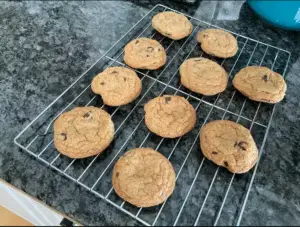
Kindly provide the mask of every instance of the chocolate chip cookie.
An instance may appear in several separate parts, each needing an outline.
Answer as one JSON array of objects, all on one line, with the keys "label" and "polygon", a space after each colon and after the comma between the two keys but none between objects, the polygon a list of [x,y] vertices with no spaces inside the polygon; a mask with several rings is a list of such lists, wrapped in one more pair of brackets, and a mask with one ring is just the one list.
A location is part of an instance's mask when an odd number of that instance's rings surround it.
[{"label": "chocolate chip cookie", "polygon": [[158,135],[162,137],[169,138],[174,138],[179,137],[185,134],[194,128],[196,121],[196,114],[194,109],[192,105],[184,98],[180,96],[165,95],[163,96],[157,97],[151,100],[144,106],[145,114],[145,122],[149,130]]},{"label": "chocolate chip cookie", "polygon": [[217,120],[209,123],[204,126],[200,131],[200,143],[202,152],[205,157],[213,162],[218,165],[227,168],[230,172],[239,174],[244,173],[248,171],[254,166],[258,159],[258,150],[256,146],[255,142],[249,130],[241,125],[227,120]]},{"label": "chocolate chip cookie", "polygon": [[287,87],[285,81],[281,75],[265,67],[255,66],[248,66],[239,71],[235,76],[233,80],[233,84],[235,88],[250,99],[256,101],[268,103],[276,103],[281,101],[284,97],[286,92]]},{"label": "chocolate chip cookie", "polygon": [[186,37],[191,34],[193,27],[191,23],[187,18],[187,17],[182,14],[177,13],[170,11],[165,11],[167,12],[162,12],[155,15],[152,19],[152,27],[160,33],[165,36],[170,38],[174,40],[178,40]]},{"label": "chocolate chip cookie", "polygon": [[197,41],[202,44],[201,45],[201,49],[208,54],[216,56],[222,58],[228,58],[233,56],[237,53],[238,49],[238,44],[236,39],[233,35],[228,32],[224,31],[220,29],[206,29],[204,30],[199,32],[197,36]]},{"label": "chocolate chip cookie", "polygon": [[100,153],[107,148],[113,139],[114,135],[114,125],[109,114],[105,111],[99,108],[93,107],[77,107],[68,112],[63,113],[55,120],[54,125],[54,142],[55,146],[59,152],[71,158],[84,158],[95,155]]},{"label": "chocolate chip cookie", "polygon": [[124,51],[124,60],[126,64],[133,68],[135,68],[153,70],[157,69],[163,66],[166,62],[167,56],[166,58],[166,53],[163,47],[160,43],[155,40],[147,38],[139,38],[134,40],[133,40],[126,45]]},{"label": "chocolate chip cookie", "polygon": [[151,207],[162,203],[171,195],[174,190],[175,184],[175,173],[170,161],[158,152],[149,148],[136,148],[138,149],[133,149],[125,153],[117,162],[114,167],[112,179],[113,188],[120,197],[126,201],[138,207]]},{"label": "chocolate chip cookie", "polygon": [[118,106],[127,104],[131,102],[136,99],[139,95],[142,89],[142,85],[141,81],[137,75],[134,71],[125,67],[110,67],[105,70],[94,78],[92,82],[91,87],[94,93],[100,94],[105,104],[111,106]]},{"label": "chocolate chip cookie", "polygon": [[228,74],[220,65],[213,61],[205,58],[199,57],[201,58],[191,58],[183,62],[180,68],[181,83],[187,88],[192,91],[198,93],[205,95],[214,95],[222,92],[226,89],[228,80]]}]

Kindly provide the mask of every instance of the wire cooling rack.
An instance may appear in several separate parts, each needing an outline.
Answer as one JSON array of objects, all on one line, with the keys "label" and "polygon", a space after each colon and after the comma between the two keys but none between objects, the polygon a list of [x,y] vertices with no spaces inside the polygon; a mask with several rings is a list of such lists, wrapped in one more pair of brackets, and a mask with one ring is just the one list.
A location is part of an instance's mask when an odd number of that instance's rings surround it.
[{"label": "wire cooling rack", "polygon": [[[192,34],[183,40],[174,41],[167,38],[154,31],[151,26],[151,18],[157,13],[167,10],[176,11],[163,5],[157,5],[142,18],[107,51],[99,60],[80,76],[48,106],[26,127],[18,134],[14,141],[18,146],[44,163],[67,177],[145,225],[240,225],[249,194],[256,174],[258,163],[249,173],[241,175],[235,175],[205,159],[200,150],[199,137],[199,130],[205,123],[218,119],[227,119],[240,123],[250,130],[257,144],[261,156],[274,112],[274,105],[250,101],[234,89],[231,82],[234,75],[242,68],[249,65],[259,65],[268,67],[284,76],[290,59],[290,52],[230,31],[238,39],[239,51],[232,59],[221,59],[204,54],[195,39],[196,32],[211,27],[218,27],[187,15],[194,27]],[[114,192],[111,181],[112,170],[115,163],[123,153],[132,148],[144,146],[158,150],[170,160],[176,173],[176,185],[174,193],[167,201],[160,205],[152,208],[137,208],[121,200]],[[141,95],[134,102],[124,106],[116,107],[109,107],[103,104],[101,98],[93,93],[90,88],[92,78],[98,73],[110,66],[121,66],[128,67],[122,62],[123,47],[131,40],[138,37],[149,37],[158,41],[163,45],[167,53],[167,63],[162,69],[153,71],[135,70],[142,81],[143,87]],[[114,141],[102,154],[84,159],[71,159],[58,153],[53,144],[53,122],[60,114],[77,106],[89,106],[96,106],[104,109],[110,113],[116,128]],[[197,115],[196,127],[185,136],[175,139],[164,139],[149,132],[144,123],[144,116],[143,105],[152,98],[164,94],[176,94],[185,97],[195,108]],[[180,84],[178,70],[181,63],[186,59],[200,56],[207,57],[217,62],[225,68],[229,75],[229,84],[225,92],[214,96],[204,96],[188,91]]]}]

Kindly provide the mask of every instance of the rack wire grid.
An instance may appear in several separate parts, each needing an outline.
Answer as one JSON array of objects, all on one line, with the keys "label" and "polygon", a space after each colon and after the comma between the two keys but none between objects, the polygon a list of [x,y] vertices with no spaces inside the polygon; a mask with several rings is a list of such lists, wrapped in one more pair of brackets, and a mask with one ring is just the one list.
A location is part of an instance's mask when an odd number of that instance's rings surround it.
[{"label": "rack wire grid", "polygon": [[[193,30],[190,36],[182,40],[177,41],[171,40],[154,31],[151,26],[151,18],[156,14],[165,10],[176,11],[163,5],[156,5],[114,44],[100,59],[81,75],[48,106],[26,127],[17,135],[14,141],[19,147],[57,171],[129,215],[143,224],[150,225],[240,225],[243,214],[256,173],[259,161],[249,173],[241,175],[230,174],[225,168],[220,168],[205,159],[200,149],[199,138],[199,132],[201,127],[212,120],[227,119],[240,123],[250,130],[258,146],[261,156],[274,112],[275,105],[254,102],[249,100],[234,89],[231,81],[233,76],[242,68],[249,65],[259,65],[268,67],[284,76],[290,59],[290,52],[230,31],[238,40],[239,51],[233,58],[223,59],[209,56],[202,51],[195,38],[196,32],[210,27],[220,28],[211,24],[187,15],[193,25]],[[176,173],[176,185],[175,190],[171,197],[161,205],[150,208],[137,208],[121,200],[114,192],[111,181],[112,170],[115,163],[124,152],[132,148],[144,146],[156,149],[168,158],[172,164]],[[142,81],[143,88],[140,96],[133,102],[125,106],[111,107],[104,105],[100,96],[93,94],[90,88],[92,78],[107,67],[114,66],[128,67],[122,61],[123,47],[131,40],[139,37],[149,37],[159,41],[167,51],[167,63],[163,68],[155,71],[135,70]],[[84,159],[71,159],[58,153],[53,144],[53,122],[60,114],[77,106],[87,106],[90,105],[101,107],[110,113],[116,128],[114,142],[100,155]],[[197,114],[197,120],[196,127],[185,136],[175,139],[165,139],[149,132],[144,123],[144,116],[143,105],[151,99],[162,94],[175,94],[183,96],[194,106]],[[204,96],[188,91],[180,84],[178,70],[181,63],[188,58],[201,56],[209,58],[217,62],[225,68],[229,75],[229,83],[227,89],[223,93],[213,96]]]}]

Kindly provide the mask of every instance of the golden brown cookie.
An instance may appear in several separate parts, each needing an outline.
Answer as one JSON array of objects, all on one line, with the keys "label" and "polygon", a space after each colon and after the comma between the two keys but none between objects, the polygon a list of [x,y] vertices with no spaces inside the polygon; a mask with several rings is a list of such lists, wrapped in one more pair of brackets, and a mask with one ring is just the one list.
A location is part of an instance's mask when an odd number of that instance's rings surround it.
[{"label": "golden brown cookie", "polygon": [[141,81],[137,75],[133,70],[123,67],[110,67],[105,70],[94,78],[92,82],[91,87],[94,93],[100,94],[105,104],[111,106],[118,106],[127,104],[131,102],[136,99],[139,95],[142,89],[142,85]]},{"label": "golden brown cookie", "polygon": [[159,68],[163,66],[166,62],[166,53],[163,47],[160,43],[155,40],[147,38],[139,38],[134,40],[133,40],[126,45],[124,51],[124,59],[125,63],[133,68],[145,69],[154,70]]},{"label": "golden brown cookie", "polygon": [[155,15],[152,19],[152,27],[160,33],[165,36],[170,38],[174,40],[178,40],[186,37],[191,34],[193,27],[190,21],[182,14],[177,13],[170,11],[165,11],[167,12],[162,12]]},{"label": "golden brown cookie", "polygon": [[197,36],[197,41],[202,44],[201,45],[201,49],[208,54],[223,58],[228,58],[233,56],[237,53],[238,49],[238,44],[236,39],[233,35],[228,32],[224,31],[220,29],[206,29],[204,30],[199,32]]},{"label": "golden brown cookie", "polygon": [[138,207],[148,207],[155,206],[162,203],[171,195],[174,190],[175,184],[175,173],[170,161],[158,152],[150,148],[136,148],[138,149],[133,149],[125,153],[125,155],[120,158],[114,167],[112,179],[113,188],[120,197],[126,201]]},{"label": "golden brown cookie", "polygon": [[226,89],[228,80],[228,74],[220,65],[213,61],[205,58],[199,57],[201,58],[191,58],[183,62],[180,68],[181,83],[187,88],[192,91],[198,93],[205,95],[214,95],[222,92]]},{"label": "golden brown cookie", "polygon": [[280,101],[284,98],[286,91],[286,83],[281,75],[265,67],[255,66],[248,66],[239,71],[235,76],[233,80],[233,84],[235,88],[250,99],[261,102],[270,103],[276,103]]},{"label": "golden brown cookie", "polygon": [[151,100],[144,106],[145,114],[145,122],[149,130],[158,135],[162,137],[169,138],[174,138],[182,136],[187,133],[194,128],[196,121],[196,113],[192,105],[184,98],[180,96],[163,95],[163,96],[157,97]]},{"label": "golden brown cookie", "polygon": [[200,143],[202,152],[205,157],[213,162],[218,165],[227,168],[230,172],[239,174],[244,173],[248,171],[254,166],[258,159],[258,151],[254,140],[248,129],[239,124],[226,120],[217,120],[209,123],[204,126],[200,131]]},{"label": "golden brown cookie", "polygon": [[114,135],[114,125],[109,114],[105,111],[99,108],[93,107],[76,107],[70,111],[62,114],[55,120],[54,125],[54,142],[55,146],[59,152],[71,158],[83,158],[95,155],[100,153],[107,148],[113,139]]}]

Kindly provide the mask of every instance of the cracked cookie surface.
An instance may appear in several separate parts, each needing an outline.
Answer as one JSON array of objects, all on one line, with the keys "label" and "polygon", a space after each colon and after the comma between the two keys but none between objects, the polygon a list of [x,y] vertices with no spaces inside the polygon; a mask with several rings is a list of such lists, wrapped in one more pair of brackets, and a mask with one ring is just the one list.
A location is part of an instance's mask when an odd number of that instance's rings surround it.
[{"label": "cracked cookie surface", "polygon": [[153,70],[157,69],[163,66],[166,62],[166,53],[163,47],[160,43],[155,40],[147,38],[140,38],[133,40],[126,45],[124,51],[124,62],[131,67],[134,68]]},{"label": "cracked cookie surface", "polygon": [[256,101],[268,103],[275,103],[279,102],[284,98],[286,91],[286,83],[282,76],[278,73],[274,72],[266,67],[254,66],[248,66],[239,71],[235,76],[233,80],[233,84],[235,88],[250,99]]},{"label": "cracked cookie surface", "polygon": [[224,31],[220,29],[206,29],[202,31],[200,31],[197,35],[197,41],[202,44],[201,45],[201,49],[208,54],[216,56],[222,58],[228,58],[233,56],[237,53],[238,49],[238,44],[236,39],[231,33]]},{"label": "cracked cookie surface", "polygon": [[254,166],[258,159],[258,150],[256,146],[255,142],[249,130],[241,125],[227,120],[217,120],[209,123],[204,126],[200,131],[200,143],[202,152],[205,157],[213,162],[218,165],[227,168],[230,172],[239,174],[244,173],[248,171]]},{"label": "cracked cookie surface", "polygon": [[191,34],[193,27],[191,23],[187,18],[187,17],[182,14],[177,13],[169,11],[167,12],[162,12],[155,15],[152,19],[152,27],[160,33],[165,36],[172,39],[177,40],[184,38]]},{"label": "cracked cookie surface", "polygon": [[114,167],[112,179],[112,183],[115,191],[122,199],[138,207],[148,207],[155,206],[162,203],[171,195],[174,190],[175,184],[175,172],[170,162],[160,153],[150,148],[136,148],[138,149],[133,149],[125,153],[117,162]]},{"label": "cracked cookie surface", "polygon": [[105,111],[99,108],[93,107],[76,107],[70,111],[62,114],[55,120],[54,125],[54,142],[55,146],[59,152],[71,158],[84,158],[95,155],[100,153],[107,148],[113,139],[114,135],[114,125],[109,114]]},{"label": "cracked cookie surface", "polygon": [[228,74],[220,65],[213,61],[205,58],[199,57],[201,58],[191,58],[183,62],[180,68],[181,83],[187,88],[192,91],[198,93],[205,95],[214,95],[222,92],[226,89],[228,80]]},{"label": "cracked cookie surface", "polygon": [[174,138],[179,137],[187,133],[194,128],[196,121],[196,115],[195,111],[193,107],[184,97],[178,96],[165,95],[163,96],[157,97],[151,100],[144,106],[145,114],[145,122],[149,130],[158,135],[162,137],[169,138]]},{"label": "cracked cookie surface", "polygon": [[134,71],[130,69],[123,67],[111,67],[106,69],[95,77],[92,82],[91,87],[94,93],[101,95],[103,101],[106,105],[113,106],[118,106],[127,104],[131,102],[136,99],[139,95],[142,89],[142,84],[140,79]]}]

